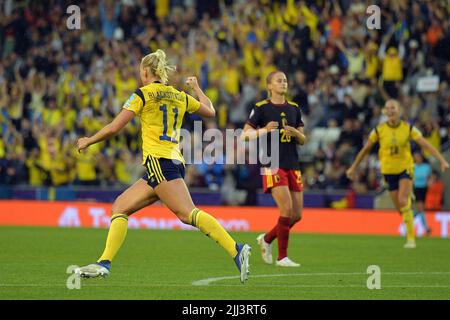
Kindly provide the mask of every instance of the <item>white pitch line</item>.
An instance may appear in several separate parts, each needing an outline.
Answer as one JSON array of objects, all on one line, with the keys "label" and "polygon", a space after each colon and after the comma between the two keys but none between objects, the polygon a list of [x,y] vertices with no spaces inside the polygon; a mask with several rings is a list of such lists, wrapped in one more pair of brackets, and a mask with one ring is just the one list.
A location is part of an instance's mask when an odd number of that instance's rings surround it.
[{"label": "white pitch line", "polygon": [[[288,287],[291,288],[361,288],[367,290],[367,286],[363,285],[288,285],[284,284],[280,285],[272,284],[257,284],[250,287],[252,288],[259,287],[263,288],[268,287],[275,287],[284,288]],[[444,289],[450,288],[450,286],[440,285],[381,285],[381,289],[386,288],[446,288]],[[238,287],[243,288],[242,284],[217,284],[212,287]]]},{"label": "white pitch line", "polygon": [[[367,273],[357,272],[351,273],[301,273],[279,274],[273,274],[253,275],[248,278],[263,278],[280,277],[303,276],[344,276],[363,275],[367,275]],[[239,276],[226,276],[222,277],[216,277],[203,279],[192,282],[192,285],[199,286],[207,286],[214,282],[222,281],[224,280],[239,279]],[[381,275],[450,275],[450,272],[382,272]]]},{"label": "white pitch line", "polygon": [[[102,285],[93,284],[89,285],[82,285],[81,288],[85,288],[94,287],[100,288],[123,287],[123,288],[130,287],[138,288],[167,287],[192,287],[192,284],[169,284],[171,285],[163,284],[122,284]],[[366,289],[365,285],[289,285],[290,288],[361,288]],[[66,286],[57,285],[35,284],[0,284],[0,287],[20,288],[23,287],[38,287],[57,288],[66,289]],[[382,285],[381,288],[446,288],[444,289],[450,288],[450,286],[440,285]],[[261,287],[259,288],[271,287],[275,287],[286,288],[286,284],[281,285],[271,284],[253,284],[250,288]],[[213,287],[236,287],[243,288],[242,284],[217,284]]]},{"label": "white pitch line", "polygon": [[[274,274],[258,275],[254,275],[250,277],[253,278],[282,277],[291,276],[319,276],[342,275],[361,275],[366,273],[300,273],[296,274],[292,273],[293,274]],[[210,283],[224,280],[233,279],[238,279],[241,277],[239,276],[226,276],[222,277],[217,277],[204,279],[192,282],[192,284],[198,286],[205,285],[209,285]]]},{"label": "white pitch line", "polygon": [[[83,283],[82,286],[87,287],[192,287],[192,285],[197,286],[208,286],[212,283],[226,280],[239,279],[239,276],[224,276],[204,279],[195,281],[190,284],[163,284],[155,283],[147,284],[143,283],[139,284],[127,283],[106,283],[102,284],[98,283]],[[305,273],[271,274],[253,275],[249,278],[269,278],[273,277],[310,276],[344,276],[367,275],[367,273],[359,272],[355,272],[351,273]],[[24,284],[4,283],[0,283],[0,287],[8,288],[9,287],[13,288],[28,287],[46,287],[65,288],[65,285],[57,284],[44,284],[28,283]],[[381,276],[386,275],[450,275],[450,272],[382,272]],[[350,288],[365,287],[360,285],[289,285],[289,287],[310,288]],[[450,285],[383,285],[382,288],[450,288]],[[271,284],[257,283],[250,286],[254,287],[286,287],[286,284]],[[221,287],[242,287],[242,284],[215,284],[212,286]]]},{"label": "white pitch line", "polygon": [[[116,284],[95,284],[91,283],[91,284],[82,283],[80,287],[106,287],[104,288],[113,287],[192,287],[192,284],[131,284],[127,283],[127,284],[122,283]],[[2,284],[0,282],[0,287],[11,287],[15,288],[26,287],[50,287],[66,289],[66,284],[29,284],[10,284],[6,283]]]}]

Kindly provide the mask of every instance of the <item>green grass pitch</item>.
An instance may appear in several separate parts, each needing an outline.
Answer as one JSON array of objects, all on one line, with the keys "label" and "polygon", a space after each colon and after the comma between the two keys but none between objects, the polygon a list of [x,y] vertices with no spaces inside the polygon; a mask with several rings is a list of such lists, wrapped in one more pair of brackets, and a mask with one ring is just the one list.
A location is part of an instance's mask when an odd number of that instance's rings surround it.
[{"label": "green grass pitch", "polygon": [[[93,262],[102,251],[107,232],[107,229],[97,229],[21,227],[0,227],[0,299],[167,299],[171,300],[224,299],[242,300],[305,299],[450,299],[450,239],[424,238],[418,239],[418,248],[413,250],[403,249],[404,238],[399,237],[301,234],[291,234],[289,256],[303,265],[299,268],[283,268],[263,264],[256,240],[257,233],[232,233],[237,240],[247,242],[253,246],[249,281],[244,285],[239,282],[237,270],[232,260],[219,246],[197,231],[129,230],[126,241],[114,262],[111,275],[105,279],[81,279],[81,289],[67,289],[66,284],[69,275],[65,272],[69,265],[83,265]],[[367,268],[371,265],[378,265],[381,270],[381,290],[368,290],[367,285]],[[274,242],[274,254],[278,250]],[[197,281],[204,285],[193,285]]]}]

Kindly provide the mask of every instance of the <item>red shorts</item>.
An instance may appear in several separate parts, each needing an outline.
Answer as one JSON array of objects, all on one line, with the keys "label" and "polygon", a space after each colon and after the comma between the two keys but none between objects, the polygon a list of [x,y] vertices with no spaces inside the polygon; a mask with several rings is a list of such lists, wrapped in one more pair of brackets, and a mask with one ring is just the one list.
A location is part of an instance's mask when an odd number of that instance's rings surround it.
[{"label": "red shorts", "polygon": [[303,192],[303,185],[301,172],[300,170],[286,169],[279,168],[274,175],[270,168],[265,168],[265,175],[262,176],[263,180],[263,185],[264,193],[271,193],[271,188],[279,186],[288,186],[290,191],[299,192]]}]

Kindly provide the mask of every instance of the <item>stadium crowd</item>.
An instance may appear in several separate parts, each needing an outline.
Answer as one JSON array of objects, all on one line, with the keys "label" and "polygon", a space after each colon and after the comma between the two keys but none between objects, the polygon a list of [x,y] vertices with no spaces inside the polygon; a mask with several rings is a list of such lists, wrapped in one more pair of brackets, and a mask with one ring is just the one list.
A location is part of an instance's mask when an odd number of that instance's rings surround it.
[{"label": "stadium crowd", "polygon": [[[290,97],[301,106],[307,135],[317,128],[339,129],[338,139],[319,143],[310,158],[301,158],[306,189],[345,189],[350,187],[344,172],[366,139],[370,129],[383,120],[382,106],[389,97],[397,98],[404,107],[404,118],[417,126],[434,146],[439,148],[450,140],[450,46],[449,7],[446,0],[416,1],[400,0],[356,1],[266,1],[163,0],[81,1],[81,29],[68,30],[66,9],[72,1],[53,0],[43,1],[20,1],[0,0],[0,184],[61,185],[73,184],[92,185],[129,184],[142,174],[138,121],[134,120],[123,132],[104,144],[91,147],[84,153],[75,152],[74,145],[77,137],[94,133],[114,117],[128,97],[139,85],[138,65],[143,54],[162,48],[179,70],[170,81],[176,88],[185,89],[184,80],[188,75],[198,75],[201,85],[216,107],[218,117],[203,123],[204,128],[242,128],[255,102],[266,98],[265,77],[278,68],[288,74]],[[260,186],[259,171],[255,165],[188,165],[186,178],[189,185],[224,191],[224,202],[233,203],[233,189],[254,190]],[[381,188],[376,158],[373,154],[363,165],[358,179],[350,186],[359,194]],[[366,9],[372,3],[381,7],[380,29],[368,29]],[[439,75],[438,87],[424,92],[418,85],[422,77]],[[192,131],[194,116],[183,124]]]}]

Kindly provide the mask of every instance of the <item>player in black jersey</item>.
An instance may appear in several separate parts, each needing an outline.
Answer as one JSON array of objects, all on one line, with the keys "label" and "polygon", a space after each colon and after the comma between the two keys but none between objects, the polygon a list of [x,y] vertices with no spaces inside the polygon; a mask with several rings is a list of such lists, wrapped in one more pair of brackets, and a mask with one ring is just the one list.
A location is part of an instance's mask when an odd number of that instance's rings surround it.
[{"label": "player in black jersey", "polygon": [[266,152],[270,157],[271,144],[278,143],[277,153],[279,152],[279,164],[274,170],[274,164],[267,165],[263,177],[264,192],[271,193],[280,211],[280,215],[277,225],[268,233],[259,235],[257,239],[261,247],[263,260],[269,264],[273,263],[271,248],[271,242],[278,237],[278,247],[279,251],[276,266],[295,267],[301,266],[288,258],[287,251],[290,230],[301,218],[301,213],[303,206],[303,185],[299,162],[299,157],[297,149],[298,144],[303,145],[306,140],[303,130],[303,125],[300,108],[297,104],[286,99],[288,84],[286,76],[282,71],[274,71],[268,75],[266,80],[269,98],[256,104],[243,130],[243,139],[254,139],[273,130],[279,130],[279,141],[270,141],[270,134],[268,138],[268,148]]}]

